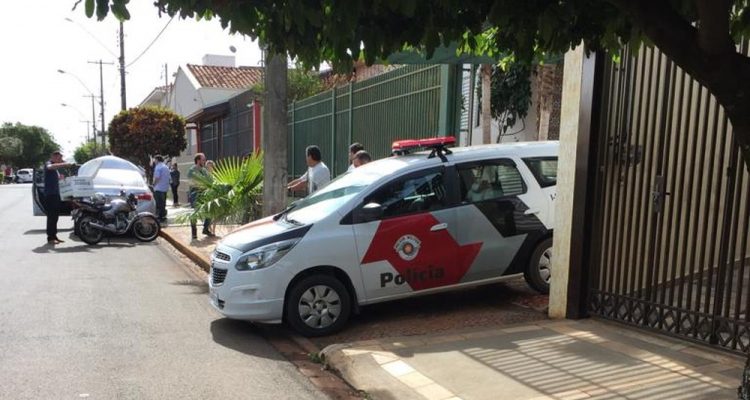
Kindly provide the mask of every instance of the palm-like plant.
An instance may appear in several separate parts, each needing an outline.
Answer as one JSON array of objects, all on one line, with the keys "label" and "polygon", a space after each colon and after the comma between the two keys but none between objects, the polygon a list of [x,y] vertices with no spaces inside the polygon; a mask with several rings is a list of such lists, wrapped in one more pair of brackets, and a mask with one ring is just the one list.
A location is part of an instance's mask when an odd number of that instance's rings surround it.
[{"label": "palm-like plant", "polygon": [[200,190],[195,203],[195,207],[191,213],[181,216],[183,221],[210,218],[216,221],[234,223],[247,223],[258,214],[262,192],[263,174],[263,167],[262,154],[255,153],[243,159],[232,157],[218,161],[210,176],[195,176],[193,184]]}]

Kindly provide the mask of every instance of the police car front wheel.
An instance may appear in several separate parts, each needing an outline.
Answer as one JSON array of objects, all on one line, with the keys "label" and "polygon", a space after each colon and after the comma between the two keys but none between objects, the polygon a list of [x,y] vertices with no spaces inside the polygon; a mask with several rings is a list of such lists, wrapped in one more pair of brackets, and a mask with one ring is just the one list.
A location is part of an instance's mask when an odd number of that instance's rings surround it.
[{"label": "police car front wheel", "polygon": [[351,302],[349,293],[343,284],[334,277],[320,274],[304,278],[295,284],[292,288],[285,306],[286,320],[293,329],[305,336],[321,336],[333,333],[341,329],[348,320],[351,309]]},{"label": "police car front wheel", "polygon": [[532,254],[525,272],[524,276],[528,284],[534,289],[541,293],[545,294],[549,293],[551,277],[551,264],[552,248],[553,242],[552,238],[548,238],[539,243]]}]

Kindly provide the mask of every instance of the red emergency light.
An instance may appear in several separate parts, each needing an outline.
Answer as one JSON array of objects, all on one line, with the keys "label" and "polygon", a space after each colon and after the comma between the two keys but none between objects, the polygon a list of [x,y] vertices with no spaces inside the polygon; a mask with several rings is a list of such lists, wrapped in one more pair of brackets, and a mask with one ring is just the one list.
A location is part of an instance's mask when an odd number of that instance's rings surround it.
[{"label": "red emergency light", "polygon": [[[444,137],[440,137],[421,139],[410,139],[394,141],[392,145],[392,150],[393,154],[398,155],[408,154],[410,152],[416,149],[432,149],[435,154],[435,150],[439,149],[446,154],[450,154],[450,151],[446,147],[455,145],[456,141],[455,137],[449,136]],[[435,156],[433,154],[430,157]]]}]

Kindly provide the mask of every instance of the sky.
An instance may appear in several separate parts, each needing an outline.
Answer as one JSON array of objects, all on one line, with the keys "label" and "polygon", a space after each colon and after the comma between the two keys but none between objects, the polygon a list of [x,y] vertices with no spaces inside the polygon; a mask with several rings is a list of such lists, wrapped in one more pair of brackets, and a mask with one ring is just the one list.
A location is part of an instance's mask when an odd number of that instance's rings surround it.
[{"label": "sky", "polygon": [[[81,5],[75,10],[71,10],[76,0],[43,0],[31,1],[16,0],[4,2],[0,20],[0,123],[6,122],[40,126],[48,130],[62,147],[67,159],[86,138],[91,129],[92,110],[89,90],[98,96],[100,91],[99,65],[88,62],[101,60],[114,65],[103,65],[103,81],[105,117],[105,127],[121,108],[120,93],[118,20],[110,14],[103,22],[87,18]],[[154,88],[165,84],[163,64],[167,64],[169,83],[173,82],[172,76],[181,64],[200,64],[204,54],[235,55],[237,66],[260,66],[261,53],[256,43],[240,35],[233,35],[222,29],[218,19],[207,21],[183,20],[176,16],[172,21],[166,15],[160,16],[150,0],[132,0],[128,7],[132,18],[124,23],[125,62],[126,73],[127,107],[137,106]],[[96,101],[97,127],[101,127],[98,97]]]}]

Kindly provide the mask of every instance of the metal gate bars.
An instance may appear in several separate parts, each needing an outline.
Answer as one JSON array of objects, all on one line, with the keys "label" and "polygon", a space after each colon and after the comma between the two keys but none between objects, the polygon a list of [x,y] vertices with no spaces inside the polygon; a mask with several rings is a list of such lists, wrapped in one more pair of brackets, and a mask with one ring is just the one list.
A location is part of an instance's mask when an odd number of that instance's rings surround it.
[{"label": "metal gate bars", "polygon": [[[598,147],[595,151],[596,161],[592,241],[589,245],[589,310],[591,314],[744,353],[750,346],[750,295],[748,285],[750,274],[749,230],[750,226],[750,177],[742,161],[725,113],[708,91],[655,49],[639,49],[636,54],[624,49],[617,63],[608,56],[599,58],[604,61],[599,87]],[[748,50],[746,42],[741,48],[746,55]]]}]

